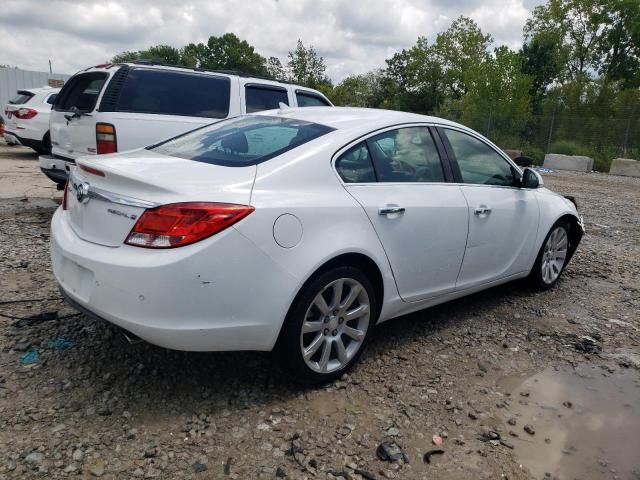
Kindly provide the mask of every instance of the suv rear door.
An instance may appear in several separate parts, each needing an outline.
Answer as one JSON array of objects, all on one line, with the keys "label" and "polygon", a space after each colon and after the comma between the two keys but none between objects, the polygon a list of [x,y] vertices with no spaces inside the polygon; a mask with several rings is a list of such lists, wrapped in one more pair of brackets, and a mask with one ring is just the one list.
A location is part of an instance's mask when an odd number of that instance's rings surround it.
[{"label": "suv rear door", "polygon": [[78,74],[70,79],[57,96],[51,113],[50,130],[53,154],[65,158],[76,158],[83,155],[96,153],[95,117],[97,101],[110,73],[103,71],[96,71]]},{"label": "suv rear door", "polygon": [[144,147],[200,127],[240,113],[238,102],[230,99],[238,99],[237,82],[227,75],[148,66],[124,66],[119,69],[106,89],[100,104],[100,122],[112,124],[115,128],[117,141],[117,151],[123,151]]}]

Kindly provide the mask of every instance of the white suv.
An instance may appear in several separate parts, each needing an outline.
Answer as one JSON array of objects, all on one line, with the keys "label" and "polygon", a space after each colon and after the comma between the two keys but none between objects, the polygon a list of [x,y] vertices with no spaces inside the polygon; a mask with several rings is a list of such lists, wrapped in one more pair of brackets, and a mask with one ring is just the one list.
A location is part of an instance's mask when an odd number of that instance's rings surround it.
[{"label": "white suv", "polygon": [[286,83],[236,73],[161,65],[147,62],[101,65],[81,71],[68,80],[54,104],[51,119],[52,155],[40,156],[40,165],[43,172],[59,185],[66,181],[70,166],[81,156],[112,153],[144,147],[225,118],[276,108],[282,103],[292,106],[332,106],[331,102],[318,91]]},{"label": "white suv", "polygon": [[49,153],[51,148],[49,126],[51,107],[60,89],[48,87],[24,89],[17,91],[17,95],[9,101],[5,108],[6,123],[4,137],[8,144],[20,144],[31,148],[42,154]]}]

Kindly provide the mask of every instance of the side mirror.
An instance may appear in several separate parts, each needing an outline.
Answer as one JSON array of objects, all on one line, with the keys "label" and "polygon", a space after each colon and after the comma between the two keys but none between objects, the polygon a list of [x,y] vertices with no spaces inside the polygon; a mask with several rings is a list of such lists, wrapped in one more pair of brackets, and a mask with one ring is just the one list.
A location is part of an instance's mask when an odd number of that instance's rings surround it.
[{"label": "side mirror", "polygon": [[542,177],[538,172],[530,168],[525,168],[523,174],[521,182],[521,188],[536,189],[542,187],[544,184]]}]

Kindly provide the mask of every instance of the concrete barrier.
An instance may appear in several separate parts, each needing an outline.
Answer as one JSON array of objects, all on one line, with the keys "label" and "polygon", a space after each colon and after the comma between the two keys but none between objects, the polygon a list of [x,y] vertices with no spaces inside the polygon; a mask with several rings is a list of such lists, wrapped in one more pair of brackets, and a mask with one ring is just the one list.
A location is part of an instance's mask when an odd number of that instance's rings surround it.
[{"label": "concrete barrier", "polygon": [[635,160],[631,159],[617,158],[613,159],[609,173],[613,175],[636,177],[640,177],[640,161]]},{"label": "concrete barrier", "polygon": [[566,170],[582,172],[590,172],[593,168],[593,159],[585,156],[574,156],[550,153],[545,155],[543,167],[551,169]]}]

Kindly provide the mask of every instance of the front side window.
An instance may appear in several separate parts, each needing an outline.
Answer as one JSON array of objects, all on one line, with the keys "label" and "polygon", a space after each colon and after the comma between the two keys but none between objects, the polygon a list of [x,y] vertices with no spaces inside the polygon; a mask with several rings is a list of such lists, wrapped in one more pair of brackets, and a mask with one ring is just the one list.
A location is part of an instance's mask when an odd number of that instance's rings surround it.
[{"label": "front side window", "polygon": [[296,94],[297,103],[299,107],[304,107],[327,106],[331,106],[324,99],[316,95],[308,93],[304,93],[300,91],[297,91]]},{"label": "front side window", "polygon": [[224,118],[228,115],[230,99],[230,80],[226,77],[219,77],[211,75],[167,70],[159,70],[135,68],[129,71],[119,96],[117,107],[117,111],[126,112],[216,118]]},{"label": "front side window", "polygon": [[275,157],[332,131],[331,127],[301,120],[266,116],[246,116],[223,121],[191,132],[155,146],[147,147],[151,150],[163,154],[200,162],[226,166],[240,167],[258,164]]},{"label": "front side window", "polygon": [[515,180],[514,168],[492,148],[478,139],[460,131],[448,129],[443,129],[453,151],[460,169],[463,182],[469,184],[478,184],[504,186],[515,186]]},{"label": "front side window", "polygon": [[376,182],[376,176],[374,170],[372,161],[367,147],[365,142],[361,142],[348,150],[337,159],[335,164],[337,172],[345,183],[363,183]]},{"label": "front side window", "polygon": [[288,104],[289,103],[287,91],[285,89],[277,88],[273,88],[265,86],[245,86],[246,108],[246,112],[249,113],[273,109],[278,109],[280,103]]},{"label": "front side window", "polygon": [[368,141],[379,182],[445,182],[444,175],[439,155],[429,131],[426,127],[408,127],[388,131],[370,138]]},{"label": "front side window", "polygon": [[94,109],[98,98],[107,78],[107,74],[103,73],[87,73],[75,77],[70,80],[56,98],[54,105],[55,111],[69,111],[74,108],[81,112],[86,113],[90,112]]}]

